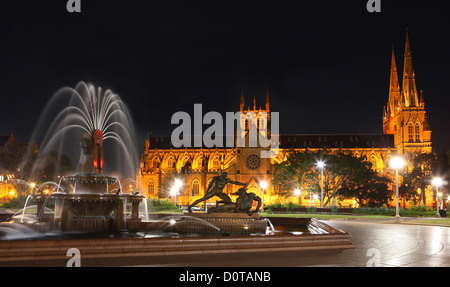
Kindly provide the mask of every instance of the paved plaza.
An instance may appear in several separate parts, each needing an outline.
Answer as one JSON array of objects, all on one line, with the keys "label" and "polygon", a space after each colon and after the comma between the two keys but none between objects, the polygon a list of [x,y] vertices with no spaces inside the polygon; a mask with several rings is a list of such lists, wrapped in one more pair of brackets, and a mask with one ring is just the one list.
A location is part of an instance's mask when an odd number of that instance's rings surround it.
[{"label": "paved plaza", "polygon": [[[396,267],[431,267],[435,266],[444,267],[450,266],[450,238],[449,227],[411,224],[414,220],[409,220],[399,224],[395,224],[388,221],[383,222],[370,220],[330,220],[325,222],[330,225],[348,232],[352,235],[352,241],[357,248],[340,251],[332,251],[328,250],[318,251],[249,253],[198,255],[184,255],[141,257],[113,258],[81,258],[81,267],[132,266],[165,267],[285,267],[308,266],[364,267],[369,266]],[[35,267],[52,266],[66,266],[66,260],[47,260],[45,261],[7,262],[0,262],[0,266],[31,266]]]}]

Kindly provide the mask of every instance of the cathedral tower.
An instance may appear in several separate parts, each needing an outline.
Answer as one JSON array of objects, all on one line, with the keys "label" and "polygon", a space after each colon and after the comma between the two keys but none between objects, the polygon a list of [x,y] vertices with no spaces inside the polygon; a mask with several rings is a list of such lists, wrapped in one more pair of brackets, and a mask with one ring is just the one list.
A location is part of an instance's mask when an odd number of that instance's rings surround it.
[{"label": "cathedral tower", "polygon": [[390,73],[389,97],[388,102],[383,111],[383,133],[388,134],[394,134],[395,145],[399,154],[405,155],[407,153],[414,152],[429,153],[432,151],[431,142],[431,131],[428,123],[422,91],[419,95],[416,85],[415,73],[412,63],[412,56],[408,32],[407,30],[406,35],[403,70],[403,80],[401,90],[400,89],[394,53],[392,49],[392,55]]}]

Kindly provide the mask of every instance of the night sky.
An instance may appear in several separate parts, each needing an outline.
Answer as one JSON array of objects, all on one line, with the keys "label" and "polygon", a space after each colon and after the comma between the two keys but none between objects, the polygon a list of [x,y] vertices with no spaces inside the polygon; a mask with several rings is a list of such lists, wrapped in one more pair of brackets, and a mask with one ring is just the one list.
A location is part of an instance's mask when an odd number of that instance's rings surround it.
[{"label": "night sky", "polygon": [[391,48],[394,44],[400,83],[402,79],[405,31],[408,26],[418,90],[422,89],[432,133],[433,149],[439,153],[450,148],[449,122],[450,92],[450,24],[449,20],[450,6],[449,1],[382,1],[382,13],[367,13],[366,0],[292,1],[141,1],[81,0],[82,13],[67,13],[65,0],[7,1],[1,2],[0,11],[0,94],[1,100],[0,135],[6,135],[13,131],[17,141],[28,141],[42,109],[53,94],[63,86],[75,86],[80,80],[114,90],[126,102],[132,114],[141,149],[148,130],[157,135],[170,135],[175,126],[170,123],[171,116],[178,111],[186,111],[192,115],[194,103],[202,103],[204,113],[211,111],[225,112],[239,110],[240,90],[244,91],[246,106],[252,105],[254,95],[258,106],[264,106],[265,92],[269,90],[272,111],[280,112],[280,132],[301,134],[382,133],[382,110],[388,99]]}]

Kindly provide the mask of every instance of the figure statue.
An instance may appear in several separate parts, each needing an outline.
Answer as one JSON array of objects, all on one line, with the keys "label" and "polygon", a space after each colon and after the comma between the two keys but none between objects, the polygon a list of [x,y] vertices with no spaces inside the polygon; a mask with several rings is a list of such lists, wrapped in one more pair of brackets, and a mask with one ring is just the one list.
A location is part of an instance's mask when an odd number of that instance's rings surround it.
[{"label": "figure statue", "polygon": [[88,133],[84,133],[80,141],[81,153],[79,164],[77,171],[81,173],[91,173],[102,174],[104,173],[103,164],[103,149],[102,145],[103,137],[102,133],[98,130],[95,130],[92,135]]},{"label": "figure statue", "polygon": [[[236,193],[232,193],[235,195],[239,195],[236,201],[236,213],[246,213],[249,215],[259,212],[259,210],[262,204],[262,201],[260,197],[253,193],[247,193],[246,191],[246,187],[244,187],[239,189]],[[249,211],[252,207],[253,203],[253,201],[257,201],[257,206],[255,210],[253,211]]]},{"label": "figure statue", "polygon": [[[242,187],[236,192],[232,195],[239,195],[235,203],[232,202],[219,205],[216,202],[216,207],[210,209],[207,213],[246,213],[250,216],[255,213],[259,212],[259,210],[262,204],[262,201],[260,197],[253,193],[246,193],[247,187]],[[256,208],[254,211],[250,211],[253,205],[253,201],[256,201],[258,203]]]},{"label": "figure statue", "polygon": [[223,172],[220,176],[215,176],[213,178],[208,186],[204,196],[201,198],[195,201],[190,205],[188,207],[188,211],[192,213],[191,208],[200,202],[205,201],[215,196],[220,197],[221,201],[216,202],[216,206],[221,203],[232,203],[231,198],[227,194],[223,193],[224,187],[229,183],[237,185],[241,185],[245,187],[249,184],[247,183],[243,183],[236,181],[230,179],[226,177],[228,176],[227,172]]},{"label": "figure statue", "polygon": [[80,141],[81,152],[79,164],[77,171],[81,173],[93,173],[95,170],[93,164],[94,158],[93,154],[92,141],[92,136],[88,133],[84,133],[83,136]]}]

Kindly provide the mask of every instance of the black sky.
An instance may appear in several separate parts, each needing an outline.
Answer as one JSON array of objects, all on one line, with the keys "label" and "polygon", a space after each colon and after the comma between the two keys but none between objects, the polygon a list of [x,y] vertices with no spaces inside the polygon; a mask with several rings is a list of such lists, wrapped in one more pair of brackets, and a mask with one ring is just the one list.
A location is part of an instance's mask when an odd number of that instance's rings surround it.
[{"label": "black sky", "polygon": [[0,95],[1,99],[0,136],[13,131],[18,141],[28,141],[41,111],[54,92],[64,86],[74,86],[81,80],[114,90],[127,103],[133,115],[141,147],[147,130],[157,135],[170,135],[174,127],[170,122],[172,114],[178,111],[193,112],[193,103],[203,103],[203,111],[238,111],[240,91],[244,90],[246,105],[250,105],[255,95],[258,106],[264,104],[265,92],[269,88],[272,111],[280,112],[280,129],[282,133],[382,133],[382,110],[388,99],[391,46],[395,45],[395,52],[400,78],[402,74],[405,30],[408,26],[418,89],[422,89],[432,131],[433,146],[437,152],[449,149],[450,97],[449,91],[450,57],[448,46],[450,42],[449,1],[382,1],[382,13],[367,13],[365,0],[291,1],[140,1],[82,0],[82,13],[68,13],[64,0],[26,1],[7,1],[0,5]]}]

